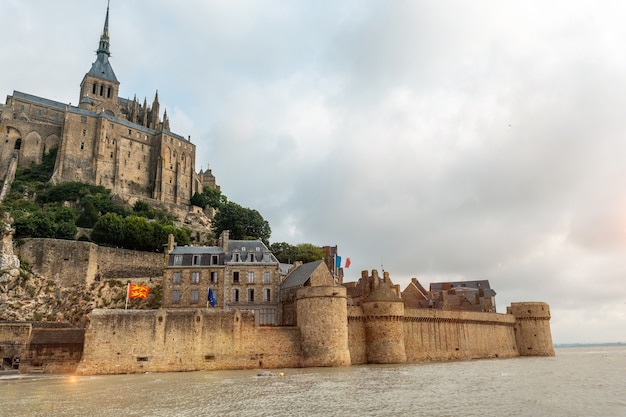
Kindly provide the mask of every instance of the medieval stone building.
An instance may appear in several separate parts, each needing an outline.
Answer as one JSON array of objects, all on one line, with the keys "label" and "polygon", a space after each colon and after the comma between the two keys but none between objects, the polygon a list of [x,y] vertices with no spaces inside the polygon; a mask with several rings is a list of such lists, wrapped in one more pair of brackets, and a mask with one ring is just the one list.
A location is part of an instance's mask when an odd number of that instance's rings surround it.
[{"label": "medieval stone building", "polygon": [[[163,308],[197,308],[208,307],[210,303],[215,307],[231,310],[236,309],[255,312],[260,325],[275,325],[279,323],[278,295],[279,285],[283,278],[279,262],[261,240],[229,240],[229,231],[223,231],[216,246],[176,247],[171,236],[166,253],[167,265],[163,280]],[[211,300],[208,292],[212,294]]]},{"label": "medieval stone building", "polygon": [[17,91],[7,97],[5,105],[0,108],[0,140],[4,139],[0,152],[0,173],[5,185],[10,184],[16,167],[25,167],[33,163],[41,163],[44,154],[58,149],[52,182],[77,181],[101,185],[127,200],[132,198],[151,199],[163,204],[188,205],[193,194],[206,186],[217,188],[211,170],[195,173],[196,147],[189,138],[171,131],[167,111],[161,112],[157,91],[150,106],[145,99],[140,103],[136,97],[129,99],[120,96],[120,84],[113,70],[110,60],[109,7],[93,64],[80,83],[78,106],[59,102]]}]

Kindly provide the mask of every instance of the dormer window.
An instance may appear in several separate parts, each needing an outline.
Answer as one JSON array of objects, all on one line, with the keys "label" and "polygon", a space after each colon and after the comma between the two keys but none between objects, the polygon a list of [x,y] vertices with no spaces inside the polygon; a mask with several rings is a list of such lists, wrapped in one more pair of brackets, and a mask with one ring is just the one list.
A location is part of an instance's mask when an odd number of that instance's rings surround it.
[{"label": "dormer window", "polygon": [[255,258],[253,253],[249,253],[248,256],[248,260],[246,261],[251,262],[255,262]]},{"label": "dormer window", "polygon": [[181,255],[175,255],[174,258],[174,265],[182,265],[183,256]]},{"label": "dormer window", "polygon": [[201,255],[193,255],[193,265],[200,265],[201,263]]},{"label": "dormer window", "polygon": [[267,252],[266,251],[263,255],[263,261],[266,262],[271,262],[271,253]]},{"label": "dormer window", "polygon": [[239,262],[241,261],[240,254],[238,253],[234,253],[233,256],[233,261],[235,262]]}]

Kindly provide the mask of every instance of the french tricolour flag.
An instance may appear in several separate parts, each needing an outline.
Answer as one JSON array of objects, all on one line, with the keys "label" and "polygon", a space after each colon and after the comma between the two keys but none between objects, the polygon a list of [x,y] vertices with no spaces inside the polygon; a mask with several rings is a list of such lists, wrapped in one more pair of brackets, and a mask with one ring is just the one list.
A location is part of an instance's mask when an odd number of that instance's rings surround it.
[{"label": "french tricolour flag", "polygon": [[338,255],[337,255],[335,259],[335,264],[336,268],[341,268],[341,267],[345,268],[349,268],[351,261],[349,257],[345,259],[345,262],[342,262],[342,257]]}]

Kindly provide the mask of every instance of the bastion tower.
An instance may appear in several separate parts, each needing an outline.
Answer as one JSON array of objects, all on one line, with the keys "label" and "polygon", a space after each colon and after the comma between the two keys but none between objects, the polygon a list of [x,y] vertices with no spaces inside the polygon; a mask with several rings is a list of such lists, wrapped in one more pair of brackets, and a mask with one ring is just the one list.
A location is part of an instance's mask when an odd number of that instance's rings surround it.
[{"label": "bastion tower", "polygon": [[351,366],[351,361],[348,340],[347,303],[346,288],[341,286],[306,286],[297,290],[296,297],[296,313],[298,326],[301,334],[301,367],[308,367]]},{"label": "bastion tower", "polygon": [[554,356],[555,354],[551,336],[551,331],[549,322],[550,316],[549,304],[542,302],[517,302],[510,305],[507,309],[507,313],[516,316],[516,323],[514,329],[516,342],[520,356]]},{"label": "bastion tower", "polygon": [[381,281],[377,271],[373,269],[371,278],[367,276],[367,271],[362,271],[362,282],[369,283],[369,294],[361,304],[365,320],[367,362],[381,364],[406,363],[406,354],[404,340],[403,320],[404,316],[404,303],[401,298],[393,289],[387,272],[384,273],[384,277]]}]

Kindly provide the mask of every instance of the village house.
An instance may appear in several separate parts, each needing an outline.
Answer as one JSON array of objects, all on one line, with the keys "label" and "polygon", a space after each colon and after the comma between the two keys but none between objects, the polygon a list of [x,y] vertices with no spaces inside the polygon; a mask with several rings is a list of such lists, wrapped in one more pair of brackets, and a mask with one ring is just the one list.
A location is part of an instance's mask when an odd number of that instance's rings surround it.
[{"label": "village house", "polygon": [[254,311],[261,325],[274,325],[279,323],[279,286],[283,276],[280,263],[261,240],[229,240],[229,231],[222,231],[217,246],[176,246],[171,236],[166,253],[166,265],[163,282],[163,308],[194,308],[211,306],[226,309],[236,309]]}]

